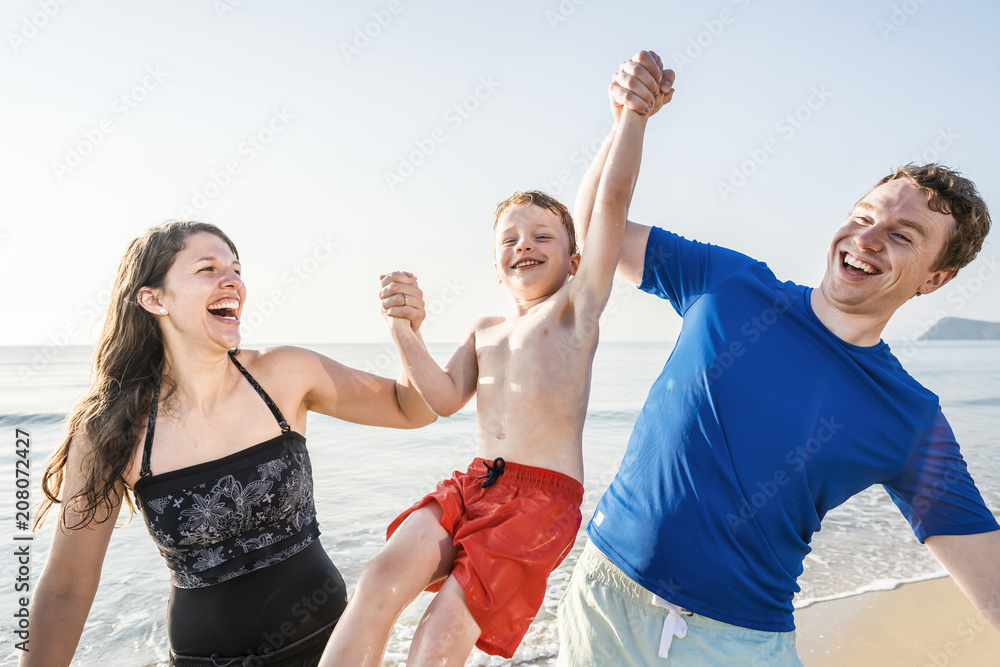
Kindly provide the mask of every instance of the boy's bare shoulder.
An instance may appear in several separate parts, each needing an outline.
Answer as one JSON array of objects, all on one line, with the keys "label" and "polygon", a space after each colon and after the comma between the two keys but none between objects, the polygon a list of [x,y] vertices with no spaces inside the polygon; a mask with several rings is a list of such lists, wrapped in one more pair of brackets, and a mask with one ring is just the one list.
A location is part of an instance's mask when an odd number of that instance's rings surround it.
[{"label": "boy's bare shoulder", "polygon": [[477,333],[496,326],[505,322],[506,318],[503,316],[486,316],[477,319],[474,323],[472,328],[473,332]]}]

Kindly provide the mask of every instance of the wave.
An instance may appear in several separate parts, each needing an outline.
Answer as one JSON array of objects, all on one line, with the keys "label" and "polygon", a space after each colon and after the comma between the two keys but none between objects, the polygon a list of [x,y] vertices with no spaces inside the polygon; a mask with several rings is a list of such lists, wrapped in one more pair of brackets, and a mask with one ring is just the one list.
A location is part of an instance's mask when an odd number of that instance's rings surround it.
[{"label": "wave", "polygon": [[67,413],[14,413],[12,414],[0,414],[0,426],[5,427],[18,427],[30,424],[33,425],[41,425],[58,424],[65,419]]},{"label": "wave", "polygon": [[872,592],[893,590],[903,585],[947,577],[947,572],[939,571],[910,578],[894,579],[880,579],[847,592],[794,601],[795,610],[803,609],[817,603],[846,598]]}]

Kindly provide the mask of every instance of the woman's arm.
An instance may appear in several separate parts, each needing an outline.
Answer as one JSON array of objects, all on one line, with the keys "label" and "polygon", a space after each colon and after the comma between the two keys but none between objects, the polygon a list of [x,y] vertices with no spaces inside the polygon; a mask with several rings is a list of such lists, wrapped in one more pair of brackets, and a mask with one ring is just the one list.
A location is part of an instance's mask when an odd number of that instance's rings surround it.
[{"label": "woman's arm", "polygon": [[[289,394],[301,397],[299,416],[303,421],[307,410],[355,423],[382,427],[403,428],[418,428],[433,422],[437,418],[411,382],[404,367],[398,380],[393,380],[349,367],[313,351],[294,347],[280,347],[262,351],[255,362],[263,365],[261,379],[268,377],[266,386],[278,388],[283,385]],[[412,274],[393,274],[399,278],[390,291],[399,306],[393,309],[397,315],[409,320],[415,331],[426,316],[421,292]]]},{"label": "woman's arm", "polygon": [[[67,501],[83,487],[84,480],[83,463],[91,453],[90,441],[78,433],[71,442],[62,491],[60,509],[49,553],[35,589],[31,605],[32,630],[30,650],[21,654],[20,667],[39,667],[68,666],[74,654],[99,585],[102,567],[110,538],[120,510],[120,502],[111,510],[98,511],[94,522],[85,528],[67,529],[80,521],[80,514],[67,506]],[[124,493],[123,483],[117,490]]]}]

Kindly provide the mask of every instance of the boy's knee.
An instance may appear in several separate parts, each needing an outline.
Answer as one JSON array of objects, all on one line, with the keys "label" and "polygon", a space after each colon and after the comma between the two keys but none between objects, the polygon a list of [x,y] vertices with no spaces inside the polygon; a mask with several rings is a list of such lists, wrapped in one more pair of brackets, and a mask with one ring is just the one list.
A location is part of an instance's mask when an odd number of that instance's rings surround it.
[{"label": "boy's knee", "polygon": [[391,585],[393,575],[399,573],[401,564],[399,557],[384,549],[367,562],[362,568],[359,575],[358,588],[379,588]]}]

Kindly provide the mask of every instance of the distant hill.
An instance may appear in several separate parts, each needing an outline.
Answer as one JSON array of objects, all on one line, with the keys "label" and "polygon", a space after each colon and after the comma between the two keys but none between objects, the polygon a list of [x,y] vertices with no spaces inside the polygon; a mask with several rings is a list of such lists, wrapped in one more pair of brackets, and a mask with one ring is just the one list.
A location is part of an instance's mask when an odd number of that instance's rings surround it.
[{"label": "distant hill", "polygon": [[948,317],[940,320],[920,338],[924,340],[1000,340],[1000,323],[959,318]]}]

